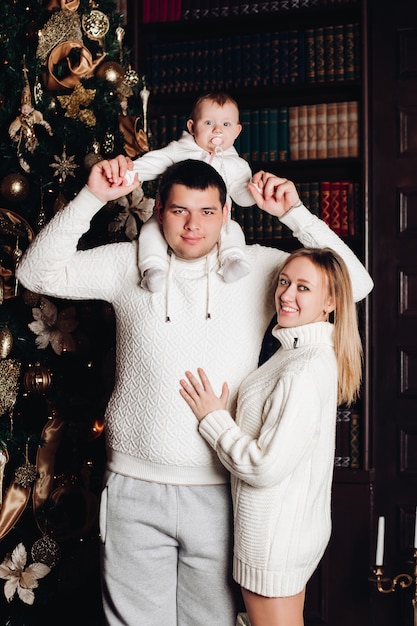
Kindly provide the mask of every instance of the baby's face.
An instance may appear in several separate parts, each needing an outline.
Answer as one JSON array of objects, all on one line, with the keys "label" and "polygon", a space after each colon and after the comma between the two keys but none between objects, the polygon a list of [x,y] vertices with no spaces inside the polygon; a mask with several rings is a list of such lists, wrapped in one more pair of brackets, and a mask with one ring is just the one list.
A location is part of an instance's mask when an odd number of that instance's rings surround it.
[{"label": "baby's face", "polygon": [[202,149],[209,152],[213,152],[218,148],[225,151],[233,145],[235,140],[241,131],[242,127],[239,121],[239,113],[237,107],[232,103],[227,103],[221,106],[209,101],[203,101],[199,108],[198,117],[194,121],[189,120],[187,125],[189,132],[193,135],[196,142]]}]

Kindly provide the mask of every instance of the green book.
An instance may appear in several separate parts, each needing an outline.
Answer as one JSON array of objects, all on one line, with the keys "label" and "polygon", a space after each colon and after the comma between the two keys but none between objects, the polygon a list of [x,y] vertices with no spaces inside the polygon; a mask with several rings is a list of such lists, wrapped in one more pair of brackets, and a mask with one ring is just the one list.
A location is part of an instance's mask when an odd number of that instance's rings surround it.
[{"label": "green book", "polygon": [[260,157],[261,162],[267,162],[269,159],[269,120],[268,109],[264,108],[260,109],[259,116],[259,137]]},{"label": "green book", "polygon": [[268,122],[269,144],[269,155],[268,157],[269,161],[274,162],[278,160],[278,108],[268,108]]},{"label": "green book", "polygon": [[279,161],[289,161],[289,107],[283,106],[278,109],[278,153]]}]

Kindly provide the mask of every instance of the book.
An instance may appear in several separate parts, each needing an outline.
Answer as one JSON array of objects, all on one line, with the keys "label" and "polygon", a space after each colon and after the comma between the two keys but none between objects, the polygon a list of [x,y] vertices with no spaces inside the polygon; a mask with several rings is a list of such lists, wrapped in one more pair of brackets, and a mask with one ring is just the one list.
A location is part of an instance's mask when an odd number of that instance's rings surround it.
[{"label": "book", "polygon": [[333,231],[334,232],[339,235],[341,234],[341,186],[340,181],[330,181],[330,226]]},{"label": "book", "polygon": [[318,103],[316,106],[316,131],[317,153],[317,158],[322,159],[327,159],[327,103]]},{"label": "book", "polygon": [[330,202],[330,181],[320,181],[320,216],[323,221],[330,227],[331,223]]},{"label": "book", "polygon": [[270,40],[270,81],[272,86],[277,86],[280,82],[280,32],[272,32]]},{"label": "book", "polygon": [[356,410],[352,410],[351,414],[350,431],[350,467],[353,469],[360,469],[361,465],[361,443],[360,420],[360,415]]},{"label": "book", "polygon": [[323,37],[324,59],[324,72],[325,80],[329,82],[334,81],[334,28],[332,25],[328,25],[323,28]]},{"label": "book", "polygon": [[325,82],[325,69],[324,46],[324,28],[320,27],[315,29],[315,82]]},{"label": "book", "polygon": [[336,418],[336,439],[335,462],[335,467],[346,469],[350,467],[351,463],[350,451],[351,443],[351,411],[348,409],[338,408]]},{"label": "book", "polygon": [[315,31],[313,28],[305,29],[305,79],[307,83],[314,83],[316,78],[315,63]]},{"label": "book", "polygon": [[297,30],[290,30],[288,33],[288,82],[292,84],[296,84],[301,82],[301,66],[300,55],[302,51],[301,42],[301,31]]},{"label": "book", "polygon": [[261,34],[260,49],[260,78],[261,76],[260,85],[267,86],[271,84],[271,32]]},{"label": "book", "polygon": [[291,160],[299,160],[298,127],[298,106],[294,106],[289,108],[289,155]]},{"label": "book", "polygon": [[347,125],[348,147],[348,157],[359,157],[359,103],[356,101],[348,101],[347,106]]},{"label": "book", "polygon": [[290,37],[288,31],[282,31],[280,34],[280,38],[279,40],[280,44],[279,51],[279,70],[280,84],[289,84],[289,43]]},{"label": "book", "polygon": [[244,108],[240,110],[240,121],[242,126],[242,130],[239,136],[240,145],[240,149],[239,153],[241,157],[247,161],[250,161],[251,157],[250,150],[250,142],[251,138],[250,123],[250,109]]},{"label": "book", "polygon": [[269,159],[269,141],[270,129],[268,125],[269,119],[269,114],[268,109],[262,108],[259,112],[259,142],[260,160],[266,163]]},{"label": "book", "polygon": [[343,158],[349,156],[348,143],[348,105],[347,101],[337,103],[337,157]]},{"label": "book", "polygon": [[340,234],[343,238],[349,235],[349,198],[352,194],[352,183],[349,181],[340,181]]},{"label": "book", "polygon": [[287,161],[290,157],[289,132],[289,107],[283,106],[278,109],[278,155],[279,161]]},{"label": "book", "polygon": [[307,159],[317,159],[317,105],[311,104],[307,106]]},{"label": "book", "polygon": [[268,120],[269,140],[268,144],[269,148],[268,161],[274,162],[279,159],[278,152],[279,148],[278,133],[278,110],[275,106],[274,108],[268,108]]},{"label": "book", "polygon": [[334,81],[343,81],[345,76],[344,67],[345,60],[344,59],[345,52],[344,49],[344,29],[343,25],[335,25],[333,29],[333,39],[334,43],[333,47],[334,51]]},{"label": "book", "polygon": [[326,124],[327,131],[327,158],[334,158],[338,156],[338,146],[337,142],[338,136],[338,132],[337,128],[338,122],[337,117],[338,103],[334,102],[328,102],[327,105],[327,126]]},{"label": "book", "polygon": [[250,116],[250,149],[251,147],[250,156],[250,161],[260,161],[260,113],[259,109],[252,109]]},{"label": "book", "polygon": [[349,23],[344,25],[344,74],[345,80],[355,80],[355,42],[354,27],[353,23]]},{"label": "book", "polygon": [[307,105],[299,105],[298,108],[298,158],[301,160],[307,159],[308,154],[307,137],[307,127],[309,123],[307,116]]},{"label": "book", "polygon": [[243,74],[242,85],[244,88],[248,88],[250,84],[252,78],[251,55],[252,50],[251,45],[251,35],[245,34],[241,34],[241,65],[243,69]]},{"label": "book", "polygon": [[309,187],[309,206],[310,212],[319,217],[320,217],[320,185],[318,181],[311,181]]}]

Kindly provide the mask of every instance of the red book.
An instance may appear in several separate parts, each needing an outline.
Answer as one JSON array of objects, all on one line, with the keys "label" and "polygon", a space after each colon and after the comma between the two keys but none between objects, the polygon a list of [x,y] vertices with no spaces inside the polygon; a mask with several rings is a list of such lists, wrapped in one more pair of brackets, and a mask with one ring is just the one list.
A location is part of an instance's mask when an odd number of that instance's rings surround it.
[{"label": "red book", "polygon": [[145,23],[149,23],[151,20],[151,5],[153,0],[143,0],[142,17],[142,22]]},{"label": "red book", "polygon": [[323,221],[329,226],[331,226],[330,200],[330,181],[321,181],[320,184],[320,216]]},{"label": "red book", "polygon": [[337,234],[341,235],[341,185],[340,181],[332,181],[330,184],[330,226],[333,231]]},{"label": "red book", "polygon": [[340,198],[340,208],[341,218],[340,235],[344,237],[349,236],[349,197],[352,196],[352,183],[349,181],[341,181]]}]

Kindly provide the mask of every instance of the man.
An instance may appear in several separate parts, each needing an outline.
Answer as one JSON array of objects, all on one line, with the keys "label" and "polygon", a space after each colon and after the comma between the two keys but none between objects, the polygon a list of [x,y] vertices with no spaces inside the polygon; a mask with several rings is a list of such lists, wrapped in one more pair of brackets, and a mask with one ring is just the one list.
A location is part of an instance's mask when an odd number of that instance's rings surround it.
[{"label": "man", "polygon": [[[105,203],[130,192],[139,184],[126,185],[125,173],[133,168],[130,160],[121,156],[95,164],[91,171],[87,186],[43,228],[23,257],[16,277],[30,290],[61,298],[100,299],[110,302],[115,310],[117,339],[115,387],[106,411],[107,468],[100,512],[102,551],[103,598],[107,622],[112,626],[234,626],[236,618],[235,596],[231,590],[231,504],[228,475],[211,449],[199,435],[194,415],[179,394],[179,381],[186,369],[204,368],[218,393],[225,378],[229,383],[231,412],[235,406],[237,388],[245,376],[256,368],[263,336],[274,314],[274,293],[278,268],[288,253],[255,245],[245,250],[253,271],[237,282],[225,283],[219,272],[218,244],[221,228],[227,219],[226,188],[220,175],[207,163],[187,159],[170,167],[161,179],[158,204],[160,225],[167,243],[169,267],[165,291],[153,293],[141,288],[137,262],[137,242],[111,244],[88,250],[76,250],[79,239],[89,228],[90,220]],[[325,224],[301,205],[293,182],[259,171],[249,187],[259,207],[281,218],[305,246],[332,247],[346,260],[353,284],[360,287],[354,299],[364,298],[372,287],[372,280],[355,255]]]}]

